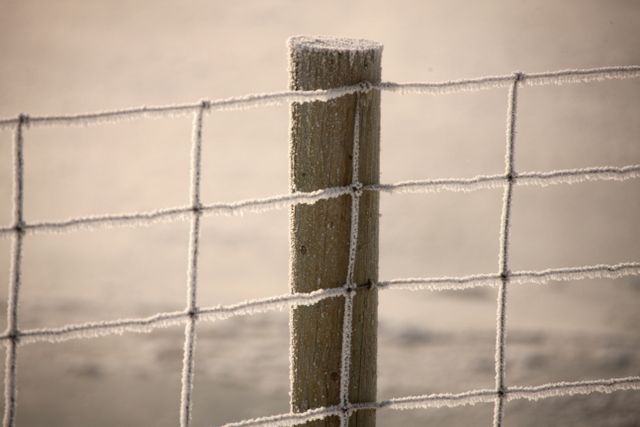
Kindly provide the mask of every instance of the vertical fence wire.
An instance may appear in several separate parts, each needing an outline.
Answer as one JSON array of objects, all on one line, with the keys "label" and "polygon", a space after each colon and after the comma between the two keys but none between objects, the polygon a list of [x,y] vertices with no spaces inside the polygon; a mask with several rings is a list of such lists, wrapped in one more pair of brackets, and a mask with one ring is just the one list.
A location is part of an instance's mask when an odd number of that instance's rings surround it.
[{"label": "vertical fence wire", "polygon": [[22,278],[23,241],[24,237],[24,140],[23,136],[24,128],[28,121],[27,116],[20,114],[15,132],[14,145],[14,239],[12,252],[11,278],[8,298],[7,321],[7,332],[9,339],[7,343],[5,369],[5,410],[3,423],[5,427],[13,427],[15,423],[17,396],[17,349],[19,336],[18,323],[18,310],[19,294]]},{"label": "vertical fence wire", "polygon": [[495,383],[497,396],[495,402],[493,427],[502,427],[506,392],[505,376],[506,366],[505,353],[506,345],[507,288],[509,281],[509,253],[512,199],[513,195],[513,183],[515,175],[514,158],[514,148],[516,128],[518,84],[522,78],[522,73],[515,73],[513,81],[509,91],[508,102],[506,138],[505,171],[506,177],[506,184],[504,190],[500,234],[499,262],[500,284],[498,293],[497,310],[496,350],[495,359]]},{"label": "vertical fence wire", "polygon": [[203,101],[200,108],[195,115],[193,127],[191,167],[191,196],[192,216],[189,247],[188,275],[187,308],[188,319],[185,328],[185,335],[182,380],[180,416],[180,427],[189,427],[191,419],[192,397],[194,374],[194,358],[196,339],[196,326],[198,314],[197,297],[197,286],[200,228],[200,223],[202,212],[202,207],[200,197],[201,167],[202,137],[202,124],[204,111],[208,106],[207,102]]},{"label": "vertical fence wire", "polygon": [[345,293],[341,358],[340,393],[340,421],[341,427],[347,427],[352,410],[349,403],[350,370],[352,343],[352,331],[353,301],[357,287],[354,281],[354,276],[358,238],[359,216],[359,207],[362,188],[359,178],[359,156],[361,109],[361,95],[357,92],[355,103],[352,156],[352,181],[351,202],[351,215],[349,252],[347,276],[344,286]]}]

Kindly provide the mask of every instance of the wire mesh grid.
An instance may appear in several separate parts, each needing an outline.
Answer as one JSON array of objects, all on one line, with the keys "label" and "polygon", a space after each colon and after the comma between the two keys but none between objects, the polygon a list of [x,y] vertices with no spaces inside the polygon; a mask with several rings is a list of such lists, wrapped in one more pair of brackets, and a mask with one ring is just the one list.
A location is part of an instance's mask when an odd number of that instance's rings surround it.
[{"label": "wire mesh grid", "polygon": [[[21,113],[17,118],[0,119],[0,128],[14,128],[14,176],[13,225],[0,228],[0,236],[13,236],[11,272],[9,284],[7,329],[0,337],[6,346],[4,427],[15,426],[17,397],[17,349],[19,345],[42,341],[55,342],[130,332],[148,332],[156,328],[185,324],[180,415],[180,426],[187,427],[191,424],[191,415],[196,329],[197,322],[316,304],[324,299],[344,297],[344,305],[340,382],[340,401],[338,405],[313,409],[302,413],[290,413],[234,422],[225,426],[264,426],[291,425],[338,415],[341,426],[347,426],[353,411],[377,409],[409,409],[494,403],[494,427],[503,425],[505,402],[517,399],[535,400],[549,397],[612,392],[620,390],[640,390],[640,376],[584,381],[550,383],[537,386],[514,386],[506,384],[505,371],[507,291],[511,285],[640,275],[640,262],[626,262],[613,265],[595,265],[532,271],[511,271],[509,267],[510,228],[512,196],[515,187],[529,185],[541,186],[599,180],[621,181],[640,177],[640,164],[617,167],[608,166],[540,172],[518,172],[513,164],[519,87],[527,85],[547,85],[640,77],[640,65],[526,74],[522,73],[438,83],[401,83],[385,82],[375,85],[366,82],[356,85],[318,91],[291,91],[157,107],[145,107],[86,114],[30,117]],[[149,117],[194,114],[191,165],[191,205],[155,211],[73,218],[65,221],[27,223],[24,218],[24,131],[31,126],[57,125],[68,126]],[[82,227],[135,226],[187,218],[191,220],[187,282],[187,301],[185,310],[155,314],[150,317],[73,324],[57,328],[20,329],[18,325],[18,308],[24,239],[27,234],[65,231]],[[477,287],[498,287],[495,368],[495,387],[454,394],[450,393],[402,397],[374,402],[350,402],[348,397],[351,344],[351,318],[354,294],[364,286],[382,290],[393,289],[416,290],[461,290]],[[216,110],[248,108],[288,103],[325,102],[353,93],[356,97],[351,185],[228,203],[203,204],[200,195],[202,124],[204,114]],[[344,195],[351,195],[351,231],[347,278],[343,286],[306,293],[295,293],[211,307],[200,307],[197,302],[197,283],[200,225],[202,215],[227,215],[271,210],[336,198]],[[409,181],[390,184],[365,185],[358,180],[359,155],[360,93],[375,90],[405,93],[435,94],[496,88],[509,87],[506,133],[505,170],[503,174],[462,178]],[[425,193],[443,191],[466,192],[501,186],[504,190],[499,243],[498,273],[453,277],[401,278],[365,284],[352,283],[357,244],[359,199],[364,191],[395,193]]]}]

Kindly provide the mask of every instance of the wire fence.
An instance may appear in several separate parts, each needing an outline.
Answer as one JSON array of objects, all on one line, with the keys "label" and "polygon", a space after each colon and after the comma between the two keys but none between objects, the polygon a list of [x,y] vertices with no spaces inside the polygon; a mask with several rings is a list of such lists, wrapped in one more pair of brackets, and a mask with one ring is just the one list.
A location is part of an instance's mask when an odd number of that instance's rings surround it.
[{"label": "wire fence", "polygon": [[[16,118],[0,119],[0,128],[14,128],[14,224],[0,228],[0,236],[13,236],[12,256],[8,300],[8,326],[0,339],[6,346],[5,401],[4,427],[15,426],[17,399],[17,346],[42,341],[55,342],[131,332],[148,332],[157,328],[185,323],[184,352],[180,409],[180,426],[190,427],[194,368],[194,354],[197,323],[299,306],[312,305],[329,298],[345,298],[340,380],[340,401],[338,405],[235,422],[225,426],[272,426],[291,425],[338,415],[342,426],[347,426],[351,414],[359,410],[446,407],[494,403],[494,426],[502,426],[506,402],[518,399],[535,400],[552,397],[640,389],[640,376],[586,381],[548,383],[538,386],[507,386],[505,375],[507,292],[510,285],[632,276],[640,276],[640,262],[635,261],[609,265],[592,265],[533,271],[511,271],[509,263],[511,209],[513,190],[519,186],[542,186],[604,180],[623,181],[640,177],[640,164],[547,171],[519,172],[514,165],[518,96],[518,89],[523,86],[575,83],[640,77],[640,65],[526,74],[518,74],[436,83],[402,83],[384,82],[376,85],[365,82],[356,85],[318,91],[289,91],[179,105],[135,108],[77,115],[35,116],[20,115]],[[57,328],[19,329],[18,307],[24,239],[27,234],[68,231],[73,229],[124,226],[139,226],[180,219],[191,219],[186,308],[180,311],[159,313],[149,317],[73,324]],[[26,222],[24,212],[24,132],[31,126],[73,126],[138,118],[194,114],[191,165],[191,205],[153,211],[83,217],[53,222]],[[354,294],[363,287],[385,290],[461,290],[478,287],[498,287],[495,369],[495,387],[455,394],[446,393],[404,397],[374,402],[350,403],[348,394],[351,346],[351,317]],[[201,201],[200,188],[203,115],[212,111],[291,103],[325,102],[350,94],[357,96],[352,162],[353,180],[351,185],[235,202],[207,204]],[[197,302],[200,220],[205,215],[228,215],[277,209],[345,196],[351,196],[351,234],[347,276],[344,286],[305,293],[295,293],[212,307],[200,307]],[[462,178],[409,181],[387,184],[366,185],[358,181],[360,108],[359,94],[374,90],[404,93],[435,94],[482,90],[509,87],[506,139],[505,170],[503,174]],[[466,192],[499,187],[504,189],[499,244],[498,272],[459,277],[402,278],[363,284],[353,283],[353,270],[358,237],[358,213],[360,197],[364,191],[395,193],[425,193],[443,191]]]}]

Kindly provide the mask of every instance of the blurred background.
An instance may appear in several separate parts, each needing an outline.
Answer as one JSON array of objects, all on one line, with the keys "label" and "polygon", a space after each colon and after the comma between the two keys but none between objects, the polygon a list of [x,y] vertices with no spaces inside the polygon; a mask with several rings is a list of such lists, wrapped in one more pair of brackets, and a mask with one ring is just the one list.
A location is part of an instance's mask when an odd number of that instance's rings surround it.
[{"label": "blurred background", "polygon": [[[58,114],[197,101],[287,88],[286,38],[300,33],[365,38],[384,43],[383,80],[402,82],[446,80],[507,73],[639,64],[640,3],[631,0],[431,1],[185,1],[3,1],[0,6],[0,116]],[[87,321],[146,316],[185,308],[188,220],[136,228],[127,227],[33,235],[25,239],[20,328],[52,327]],[[31,128],[25,132],[25,213],[27,221],[58,220],[78,216],[151,210],[188,204],[191,116],[76,127]],[[175,426],[178,420],[183,330],[182,326],[152,332],[19,347],[18,426]],[[640,278],[512,286],[508,316],[507,384],[527,385],[640,374]],[[496,289],[480,289],[461,292],[387,291],[380,295],[379,398],[494,387]],[[513,201],[512,270],[527,270],[640,260],[640,182],[633,181],[516,188]],[[434,96],[382,94],[382,182],[501,173],[503,166],[507,89]],[[640,79],[521,89],[515,168],[524,171],[640,163]],[[382,196],[380,279],[497,272],[501,189],[475,192]],[[199,324],[193,410],[195,427],[288,411],[288,315],[287,311]],[[280,194],[288,192],[288,106],[209,114],[204,123],[202,200],[205,204]],[[205,307],[288,292],[288,209],[236,217],[204,217],[201,241],[199,304]],[[632,426],[640,424],[640,392],[619,393],[513,402],[506,407],[506,424],[512,426]],[[378,411],[379,426],[491,425],[492,404],[471,407],[406,411]],[[0,130],[0,225],[10,225],[12,209],[12,130]],[[0,275],[8,286],[11,238],[0,239]],[[5,328],[7,286],[0,286],[0,328]]]}]

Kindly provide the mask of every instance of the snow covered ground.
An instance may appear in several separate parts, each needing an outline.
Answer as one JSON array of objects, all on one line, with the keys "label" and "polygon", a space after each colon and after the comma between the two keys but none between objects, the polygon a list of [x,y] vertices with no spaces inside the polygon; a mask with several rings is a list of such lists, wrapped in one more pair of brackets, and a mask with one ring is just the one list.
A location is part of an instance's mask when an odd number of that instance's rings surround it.
[{"label": "snow covered ground", "polygon": [[[506,73],[640,63],[636,41],[640,24],[640,6],[631,2],[566,1],[561,4],[548,2],[374,1],[305,3],[288,1],[198,2],[5,2],[0,7],[0,116],[94,111],[127,106],[167,104],[286,89],[286,38],[296,34],[323,34],[366,38],[384,43],[383,79],[393,81],[435,81]],[[29,236],[25,241],[24,280],[20,298],[20,327],[32,328],[147,315],[185,308],[188,221],[122,228]],[[25,135],[26,221],[57,220],[83,215],[150,210],[188,204],[191,117],[78,127],[28,129]],[[153,332],[19,347],[18,426],[177,425],[184,328],[174,327]],[[518,385],[640,375],[640,278],[513,286],[509,294],[507,384]],[[496,289],[479,289],[460,292],[384,291],[380,298],[379,398],[494,387]],[[640,181],[516,188],[513,202],[512,269],[527,270],[640,260]],[[382,96],[382,182],[495,174],[503,170],[507,90],[432,96],[386,94]],[[640,79],[555,87],[522,88],[516,148],[516,170],[526,171],[640,163]],[[474,192],[381,196],[381,279],[497,272],[501,189]],[[200,325],[197,346],[193,425],[201,426],[288,411],[288,316],[285,311]],[[288,107],[212,113],[204,121],[202,200],[210,203],[287,193]],[[203,223],[199,297],[202,307],[288,292],[288,210],[238,217],[206,217]],[[507,426],[631,426],[640,424],[640,392],[508,403]],[[379,425],[491,425],[492,404],[465,408],[379,412]],[[0,225],[11,222],[11,131],[0,130]],[[9,277],[11,239],[0,239],[0,277]],[[0,328],[6,326],[4,304],[0,304]],[[6,301],[7,286],[0,286],[1,302]]]}]

